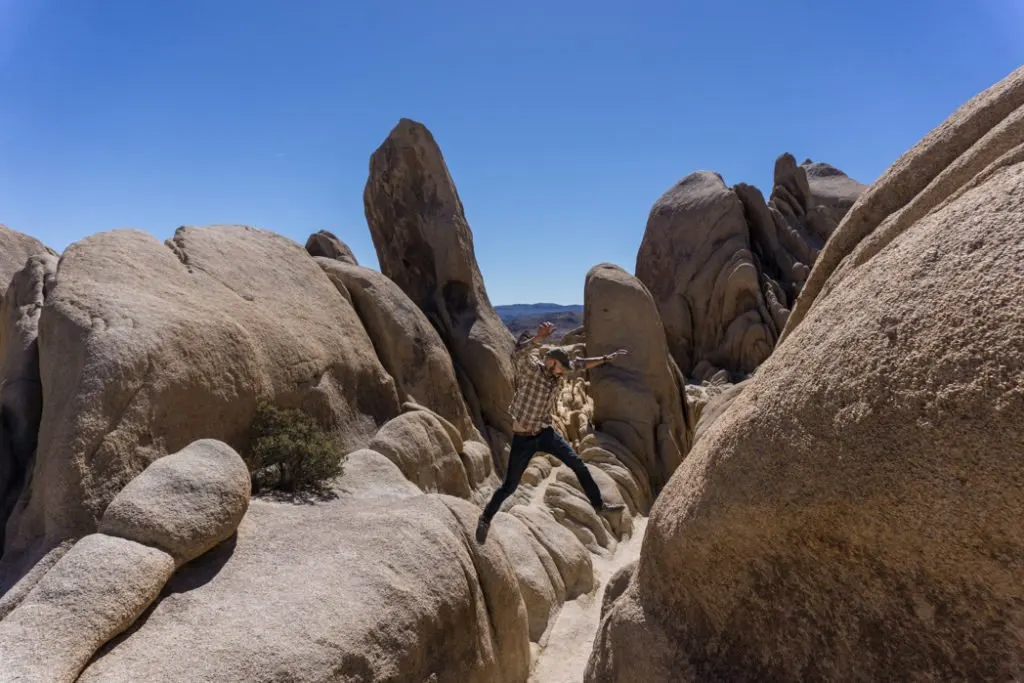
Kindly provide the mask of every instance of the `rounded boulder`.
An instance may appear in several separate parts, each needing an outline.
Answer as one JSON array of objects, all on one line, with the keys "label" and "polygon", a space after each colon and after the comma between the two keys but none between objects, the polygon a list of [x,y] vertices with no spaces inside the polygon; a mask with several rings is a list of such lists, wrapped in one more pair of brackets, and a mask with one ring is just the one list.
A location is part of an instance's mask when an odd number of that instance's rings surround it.
[{"label": "rounded boulder", "polygon": [[203,554],[233,534],[247,511],[251,488],[249,472],[243,460],[232,448],[217,440],[198,440],[177,453],[159,458],[121,490],[105,511],[99,530],[103,533],[117,536],[162,549],[174,557],[176,564],[180,566]]}]

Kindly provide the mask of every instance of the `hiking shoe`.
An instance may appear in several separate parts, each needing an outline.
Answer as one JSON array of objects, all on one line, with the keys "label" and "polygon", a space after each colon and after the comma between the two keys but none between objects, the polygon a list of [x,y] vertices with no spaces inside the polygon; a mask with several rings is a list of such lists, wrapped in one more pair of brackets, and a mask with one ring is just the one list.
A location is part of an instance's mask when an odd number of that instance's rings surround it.
[{"label": "hiking shoe", "polygon": [[489,530],[490,522],[481,517],[478,522],[476,533],[476,540],[479,544],[483,544],[486,540]]},{"label": "hiking shoe", "polygon": [[626,508],[625,504],[621,503],[615,503],[605,502],[596,510],[600,513],[613,512],[621,512]]}]

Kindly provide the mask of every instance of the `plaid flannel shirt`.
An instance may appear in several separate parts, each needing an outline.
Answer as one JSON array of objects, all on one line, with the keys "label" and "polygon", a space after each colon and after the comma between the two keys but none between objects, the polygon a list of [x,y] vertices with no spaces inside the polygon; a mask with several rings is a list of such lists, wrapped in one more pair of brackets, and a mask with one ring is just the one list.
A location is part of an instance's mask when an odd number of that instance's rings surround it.
[{"label": "plaid flannel shirt", "polygon": [[[529,338],[529,333],[523,333],[516,344],[514,358],[516,372],[515,381],[515,394],[509,410],[514,422],[514,431],[533,434],[550,425],[562,378],[551,374],[547,369],[539,353],[540,345],[537,341]],[[567,371],[576,371],[575,363],[572,368],[566,368]]]}]

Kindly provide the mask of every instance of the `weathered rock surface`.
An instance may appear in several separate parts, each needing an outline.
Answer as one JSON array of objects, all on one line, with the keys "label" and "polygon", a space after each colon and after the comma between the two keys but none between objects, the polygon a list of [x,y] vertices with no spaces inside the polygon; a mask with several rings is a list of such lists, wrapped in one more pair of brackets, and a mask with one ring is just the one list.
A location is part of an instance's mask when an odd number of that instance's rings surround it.
[{"label": "weathered rock surface", "polygon": [[553,611],[565,601],[565,586],[553,559],[519,518],[504,512],[495,517],[489,537],[499,544],[514,570],[528,617],[530,642],[538,642],[547,628]]},{"label": "weathered rock surface", "polygon": [[1024,504],[1024,264],[1024,68],[1019,70],[966,104],[895,163],[858,201],[822,251],[775,353],[697,443],[654,507],[636,575],[602,624],[587,674],[587,681],[812,680],[1017,680],[1023,675],[1024,529],[1019,520]]},{"label": "weathered rock surface", "polygon": [[403,118],[371,157],[369,178],[364,193],[365,211],[382,272],[398,284],[437,329],[452,358],[460,386],[477,427],[484,434],[497,454],[502,451],[512,430],[508,410],[511,400],[513,370],[510,358],[515,341],[490,304],[475,257],[471,230],[464,216],[463,207],[440,150],[429,131],[421,124]]},{"label": "weathered rock surface", "polygon": [[54,251],[48,248],[35,238],[12,229],[0,223],[0,287],[4,292],[16,273],[24,268],[29,258],[34,255],[47,254],[56,255]]},{"label": "weathered rock surface", "polygon": [[247,465],[236,452],[224,443],[211,440],[200,440],[191,444],[181,451],[158,459],[122,489],[107,508],[99,525],[99,532],[128,539],[163,550],[172,556],[178,566],[198,557],[232,535],[243,517],[249,503],[251,481]]},{"label": "weathered rock surface", "polygon": [[72,683],[101,646],[133,623],[156,598],[175,568],[174,559],[164,552],[132,541],[100,534],[83,537],[39,582],[15,610],[0,622],[0,680],[4,683]]},{"label": "weathered rock surface", "polygon": [[748,380],[729,386],[711,397],[701,411],[694,431],[693,442],[696,443],[726,411],[731,404],[742,392],[752,380]]},{"label": "weathered rock surface", "polygon": [[601,614],[603,618],[617,599],[626,591],[635,571],[639,561],[635,560],[618,569],[607,581],[602,599]]},{"label": "weathered rock surface", "polygon": [[353,253],[349,247],[332,233],[322,230],[310,235],[305,245],[305,249],[311,256],[329,259],[356,266],[359,265]]},{"label": "weathered rock surface", "polygon": [[566,599],[571,600],[594,589],[595,581],[592,557],[571,531],[557,522],[550,511],[536,506],[524,505],[517,505],[507,513],[520,519],[534,535],[539,544],[545,548],[555,564],[565,588]]},{"label": "weathered rock surface", "polygon": [[823,207],[837,225],[867,188],[864,184],[852,179],[840,170],[826,163],[812,161],[808,159],[801,164],[805,171],[814,205]]},{"label": "weathered rock surface", "polygon": [[411,400],[435,412],[456,426],[463,438],[470,439],[476,434],[457,381],[451,357],[442,340],[425,315],[392,280],[380,273],[366,268],[320,259],[318,263],[331,280],[347,292],[375,347],[378,357],[396,382],[402,401]]},{"label": "weathered rock surface", "polygon": [[705,359],[714,366],[738,373],[750,373],[771,354],[778,332],[764,302],[758,271],[754,263],[743,205],[736,193],[728,188],[718,174],[701,171],[686,177],[662,196],[652,208],[643,240],[637,256],[636,275],[653,295],[661,315],[672,354],[684,374],[692,377],[699,363]]},{"label": "weathered rock surface", "polygon": [[[646,512],[654,494],[667,482],[689,448],[693,429],[683,391],[683,379],[669,352],[658,309],[650,293],[639,280],[617,266],[603,264],[590,269],[585,282],[585,321],[588,356],[600,356],[624,347],[631,353],[608,365],[591,370],[590,393],[594,401],[594,423],[598,431],[612,438],[586,444],[581,457],[603,468],[597,453],[604,451],[608,459],[616,460],[627,469],[610,468],[608,474],[614,478],[631,474],[643,483],[624,487],[640,499],[630,501],[642,512]],[[637,460],[641,469],[629,468],[630,460]],[[611,439],[622,446],[610,444]]]},{"label": "weathered rock surface", "polygon": [[369,448],[382,454],[397,465],[406,477],[425,492],[439,492],[466,498],[472,493],[463,462],[450,437],[437,417],[425,411],[418,410],[402,414],[385,424],[369,444]]},{"label": "weathered rock surface", "polygon": [[737,379],[752,372],[771,352],[820,249],[864,187],[827,163],[798,165],[793,157],[786,153],[776,160],[773,189],[768,202],[757,188],[741,183],[730,189],[718,174],[702,171],[687,176],[655,202],[637,258],[636,273],[655,298],[664,322],[672,354],[685,375],[703,381],[724,370]]},{"label": "weathered rock surface", "polygon": [[374,681],[461,681],[485,683],[525,682],[529,665],[528,621],[514,570],[497,542],[479,546],[471,537],[479,509],[465,501],[431,494],[381,501],[342,494],[336,499],[306,506],[254,500],[233,544],[226,543],[176,572],[161,600],[147,615],[144,625],[111,644],[82,674],[81,683],[173,680],[186,670],[189,680],[230,682],[293,681],[300,683],[345,680]]},{"label": "weathered rock surface", "polygon": [[38,323],[44,300],[44,289],[53,280],[58,258],[46,252],[30,256],[22,269],[13,275],[0,308],[0,411],[0,551],[4,543],[4,526],[23,488],[34,458],[42,409],[42,390],[39,375],[38,348]]},{"label": "weathered rock surface", "polygon": [[3,564],[16,564],[19,555],[94,531],[101,515],[115,495],[152,461],[202,438],[215,438],[244,451],[257,400],[269,397],[280,405],[301,407],[340,433],[345,451],[365,446],[383,423],[401,412],[394,383],[380,363],[355,310],[302,248],[279,235],[243,227],[225,226],[209,228],[181,228],[167,246],[136,230],[96,234],[66,249],[54,286],[48,294],[39,323],[39,349],[43,402],[40,436],[31,482],[11,515]]}]

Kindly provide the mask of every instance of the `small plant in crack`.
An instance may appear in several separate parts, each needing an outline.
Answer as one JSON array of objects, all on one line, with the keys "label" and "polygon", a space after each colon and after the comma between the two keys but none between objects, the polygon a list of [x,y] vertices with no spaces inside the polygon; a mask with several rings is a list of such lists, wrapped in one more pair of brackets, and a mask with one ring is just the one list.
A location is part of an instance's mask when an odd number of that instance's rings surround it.
[{"label": "small plant in crack", "polygon": [[314,418],[300,410],[281,408],[263,400],[258,405],[251,429],[251,448],[246,460],[253,477],[253,492],[274,489],[294,494],[299,493],[325,494],[329,489],[329,483],[341,474],[343,468],[341,447],[336,436],[323,429]]}]

